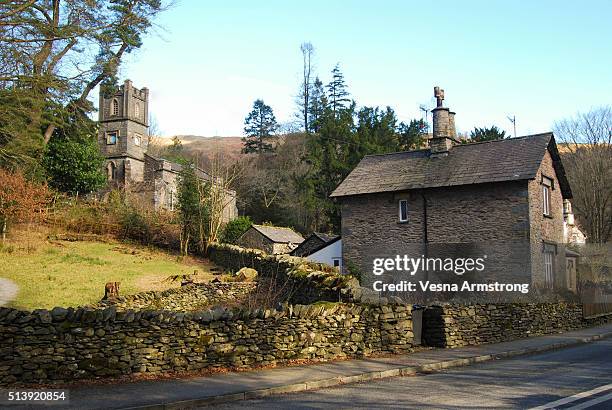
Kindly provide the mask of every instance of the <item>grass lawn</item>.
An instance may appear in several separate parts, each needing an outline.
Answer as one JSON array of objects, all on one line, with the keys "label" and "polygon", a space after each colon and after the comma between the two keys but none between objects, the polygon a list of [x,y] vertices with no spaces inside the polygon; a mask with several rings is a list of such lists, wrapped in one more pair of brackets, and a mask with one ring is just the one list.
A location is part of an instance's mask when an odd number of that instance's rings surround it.
[{"label": "grass lawn", "polygon": [[14,281],[20,288],[17,297],[8,306],[25,309],[77,306],[98,302],[103,296],[105,283],[113,281],[121,282],[119,294],[124,295],[147,290],[160,290],[180,286],[179,282],[163,281],[171,275],[190,274],[198,270],[197,281],[207,281],[213,277],[209,270],[214,266],[204,259],[181,258],[173,254],[145,247],[117,242],[108,243],[79,241],[75,242],[46,240],[47,232],[42,228],[37,230],[22,230],[14,232],[6,243],[0,249],[0,276]]}]

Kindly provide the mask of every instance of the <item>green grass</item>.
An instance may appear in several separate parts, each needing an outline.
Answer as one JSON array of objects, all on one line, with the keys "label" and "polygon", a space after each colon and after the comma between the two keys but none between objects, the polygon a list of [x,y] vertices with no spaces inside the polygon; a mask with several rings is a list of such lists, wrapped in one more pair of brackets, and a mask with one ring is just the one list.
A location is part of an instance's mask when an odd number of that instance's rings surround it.
[{"label": "green grass", "polygon": [[179,283],[163,282],[169,275],[190,274],[198,270],[198,280],[206,280],[212,277],[209,270],[212,266],[208,261],[189,258],[183,259],[171,254],[138,246],[119,243],[46,241],[29,239],[26,241],[14,240],[0,248],[0,276],[15,281],[20,288],[16,299],[9,303],[9,306],[26,309],[78,306],[97,302],[104,296],[104,285],[108,282],[121,282],[119,294],[124,295],[147,290],[160,290],[178,286]]}]

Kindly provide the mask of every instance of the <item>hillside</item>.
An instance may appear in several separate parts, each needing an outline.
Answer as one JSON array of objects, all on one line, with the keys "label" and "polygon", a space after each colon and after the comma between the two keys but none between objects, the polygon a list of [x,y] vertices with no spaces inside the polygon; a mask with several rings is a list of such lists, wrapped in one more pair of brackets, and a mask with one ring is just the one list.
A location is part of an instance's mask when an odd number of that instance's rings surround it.
[{"label": "hillside", "polygon": [[[237,160],[242,156],[241,151],[243,146],[242,137],[207,137],[191,135],[176,135],[182,142],[185,151],[189,154],[210,158],[215,155],[219,154],[224,158],[231,160]],[[164,137],[159,139],[164,145],[168,145],[172,143],[172,137]]]}]

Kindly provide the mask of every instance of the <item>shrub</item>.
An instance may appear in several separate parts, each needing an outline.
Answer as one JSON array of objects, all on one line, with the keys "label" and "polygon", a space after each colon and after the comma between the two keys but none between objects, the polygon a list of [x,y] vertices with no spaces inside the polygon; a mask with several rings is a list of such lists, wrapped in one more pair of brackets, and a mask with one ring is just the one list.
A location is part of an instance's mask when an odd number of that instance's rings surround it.
[{"label": "shrub", "polygon": [[95,137],[87,135],[80,138],[72,137],[68,138],[64,136],[52,138],[47,146],[44,157],[43,164],[49,179],[49,184],[54,188],[60,191],[70,193],[87,193],[98,190],[106,184],[106,176],[103,170],[104,158],[100,151]]},{"label": "shrub", "polygon": [[42,185],[28,181],[21,173],[13,173],[0,168],[0,231],[4,240],[9,226],[14,223],[26,222],[30,222],[43,217],[45,213],[49,192],[46,185]]},{"label": "shrub", "polygon": [[253,222],[249,216],[240,216],[228,222],[225,226],[223,232],[221,236],[221,242],[235,244],[240,236],[243,234],[252,226]]}]

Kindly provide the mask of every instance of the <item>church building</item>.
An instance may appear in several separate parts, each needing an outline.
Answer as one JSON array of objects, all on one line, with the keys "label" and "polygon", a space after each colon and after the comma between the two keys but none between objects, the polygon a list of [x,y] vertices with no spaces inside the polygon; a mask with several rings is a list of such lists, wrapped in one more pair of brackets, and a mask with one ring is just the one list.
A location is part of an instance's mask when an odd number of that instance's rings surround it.
[{"label": "church building", "polygon": [[[100,91],[99,110],[99,129],[98,142],[101,151],[106,158],[105,167],[110,188],[122,188],[140,200],[143,205],[159,210],[174,210],[177,205],[177,178],[183,166],[161,158],[157,158],[147,154],[149,138],[148,130],[149,92],[148,88],[135,88],[130,80],[126,80],[113,95],[105,95]],[[237,216],[236,199],[235,191],[226,190],[224,203],[223,220],[228,221]],[[210,181],[212,177],[198,167],[195,172],[201,179]]]}]

